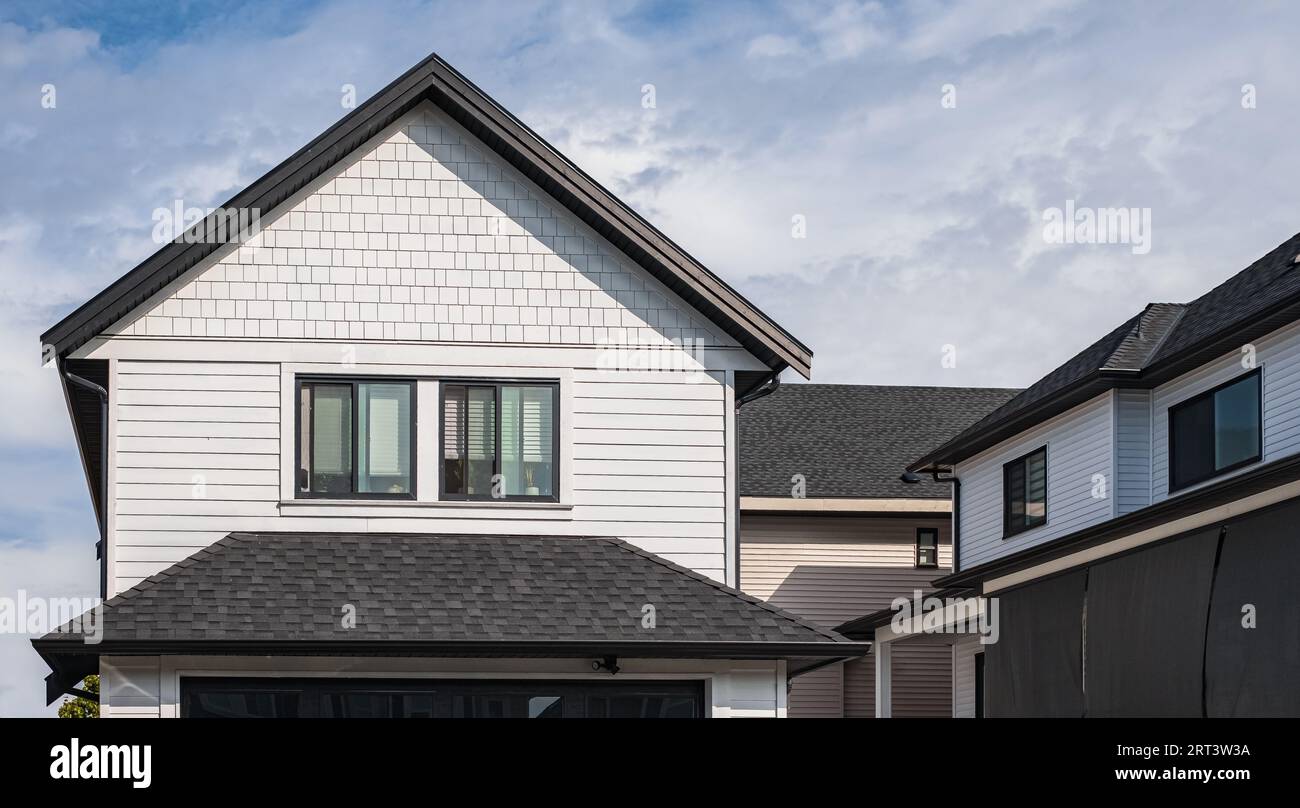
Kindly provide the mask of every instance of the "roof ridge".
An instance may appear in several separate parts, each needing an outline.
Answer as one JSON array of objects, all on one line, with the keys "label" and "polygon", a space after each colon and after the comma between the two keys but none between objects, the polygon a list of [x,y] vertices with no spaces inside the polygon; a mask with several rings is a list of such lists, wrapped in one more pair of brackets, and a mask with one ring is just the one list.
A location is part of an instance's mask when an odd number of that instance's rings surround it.
[{"label": "roof ridge", "polygon": [[669,569],[705,583],[712,587],[747,603],[758,606],[763,609],[837,642],[848,642],[852,640],[831,629],[827,629],[803,618],[739,590],[720,583],[714,579],[670,561],[617,537],[606,536],[594,538],[633,553]]}]

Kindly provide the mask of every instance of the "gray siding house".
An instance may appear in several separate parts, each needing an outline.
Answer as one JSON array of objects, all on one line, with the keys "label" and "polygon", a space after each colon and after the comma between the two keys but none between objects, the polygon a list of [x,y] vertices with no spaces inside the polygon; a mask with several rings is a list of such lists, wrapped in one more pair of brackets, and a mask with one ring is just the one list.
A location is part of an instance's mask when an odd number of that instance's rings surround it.
[{"label": "gray siding house", "polygon": [[[1153,304],[969,428],[911,463],[910,470],[957,479],[955,570],[934,583],[949,594],[982,597],[982,609],[998,604],[1000,638],[984,646],[968,636],[960,640],[954,669],[960,705],[982,705],[990,716],[1300,716],[1300,691],[1295,686],[1300,634],[1294,591],[1300,560],[1295,531],[1300,515],[1300,239],[1297,234],[1212,290],[1188,304]],[[880,639],[889,630],[877,614],[838,627],[852,637]]]},{"label": "gray siding house", "polygon": [[[51,668],[47,693],[52,700],[98,671],[105,716],[384,715],[457,716],[785,716],[788,677],[825,660],[860,657],[870,647],[738,591],[737,402],[786,369],[809,375],[812,352],[436,56],[431,56],[49,330],[41,339],[57,360],[101,532],[98,548],[105,604],[95,625],[69,625],[33,642]],[[261,222],[235,239],[214,237],[230,212]]]}]

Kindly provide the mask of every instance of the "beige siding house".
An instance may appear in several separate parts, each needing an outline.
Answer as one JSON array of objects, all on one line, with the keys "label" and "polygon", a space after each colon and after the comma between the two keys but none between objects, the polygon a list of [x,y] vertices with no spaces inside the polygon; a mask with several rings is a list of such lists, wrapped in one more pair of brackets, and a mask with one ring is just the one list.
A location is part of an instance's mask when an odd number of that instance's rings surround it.
[{"label": "beige siding house", "polygon": [[[1010,398],[1016,390],[799,384],[782,386],[771,394],[746,403],[740,412],[741,470],[740,578],[743,591],[830,629],[886,607],[896,598],[933,590],[932,581],[952,570],[951,508],[946,485],[927,480],[909,484],[899,480],[905,466],[935,438],[951,436]],[[954,715],[949,638],[900,641],[892,653],[896,682],[883,714],[904,717],[946,717]],[[815,668],[792,679],[788,710],[792,717],[876,717],[875,658],[869,657]]]}]

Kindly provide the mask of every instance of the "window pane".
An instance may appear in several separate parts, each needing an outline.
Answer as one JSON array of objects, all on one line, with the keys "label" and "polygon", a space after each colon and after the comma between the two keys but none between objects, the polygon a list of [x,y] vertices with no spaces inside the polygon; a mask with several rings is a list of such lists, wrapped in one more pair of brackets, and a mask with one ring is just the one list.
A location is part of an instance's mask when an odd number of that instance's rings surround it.
[{"label": "window pane", "polygon": [[1219,391],[1214,397],[1215,439],[1215,469],[1221,469],[1257,457],[1260,447],[1260,425],[1259,376],[1252,376]]},{"label": "window pane", "polygon": [[495,388],[485,387],[469,387],[467,395],[466,432],[467,459],[466,494],[473,496],[491,496],[496,454]]},{"label": "window pane", "polygon": [[1006,495],[1008,499],[1008,528],[1013,531],[1023,528],[1025,521],[1025,467],[1023,462],[1017,462],[1008,467],[1005,485],[1007,490]]},{"label": "window pane", "polygon": [[504,493],[509,496],[553,496],[553,387],[505,385],[501,389],[501,434]]},{"label": "window pane", "polygon": [[444,460],[443,483],[445,493],[461,495],[466,494],[465,477],[467,451],[465,429],[467,402],[467,388],[462,385],[447,385],[444,392],[442,440]]},{"label": "window pane", "polygon": [[1170,410],[1170,455],[1172,488],[1176,489],[1211,476],[1214,470],[1213,421],[1214,397],[1207,397],[1198,401]]},{"label": "window pane", "polygon": [[1040,451],[1035,453],[1026,459],[1026,480],[1025,511],[1026,525],[1031,526],[1043,523],[1046,517],[1046,451]]},{"label": "window pane", "polygon": [[352,445],[351,441],[352,417],[351,385],[312,384],[303,386],[304,404],[310,416],[304,419],[304,438],[301,443],[303,466],[307,473],[305,490],[316,493],[352,493]]},{"label": "window pane", "polygon": [[370,493],[406,494],[411,492],[410,458],[411,432],[411,388],[409,384],[373,383],[360,383],[358,387],[358,421],[359,437],[358,450],[359,491]]}]

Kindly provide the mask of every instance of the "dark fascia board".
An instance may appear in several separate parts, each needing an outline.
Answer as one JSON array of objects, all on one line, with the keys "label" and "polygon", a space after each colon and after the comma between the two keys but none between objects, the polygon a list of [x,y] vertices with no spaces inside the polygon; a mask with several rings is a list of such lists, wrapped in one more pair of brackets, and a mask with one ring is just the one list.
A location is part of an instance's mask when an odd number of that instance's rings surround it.
[{"label": "dark fascia board", "polygon": [[1120,371],[1095,371],[1077,382],[977,434],[962,440],[955,440],[941,446],[908,466],[906,470],[919,473],[949,472],[952,465],[1000,443],[1039,423],[1045,421],[1095,397],[1132,379],[1133,374]]},{"label": "dark fascia board", "polygon": [[1270,462],[1248,472],[1183,494],[990,562],[937,579],[933,584],[944,589],[961,590],[978,589],[984,581],[1019,571],[1193,514],[1214,508],[1254,494],[1300,479],[1300,454]]},{"label": "dark fascia board", "polygon": [[[876,629],[890,624],[896,613],[894,609],[887,607],[857,618],[852,619],[836,626],[833,630],[842,635],[854,640],[861,640],[865,638],[873,638]],[[923,599],[932,597],[942,599],[960,594],[968,590],[960,587],[938,588],[923,594]]]},{"label": "dark fascia board", "polygon": [[[434,53],[220,207],[270,211],[423,100],[430,100],[627,254],[773,369],[792,367],[809,378],[813,352],[561,154]],[[171,242],[44,333],[40,339],[61,355],[74,351],[223,245]],[[204,223],[216,224],[216,212]]]},{"label": "dark fascia board", "polygon": [[1151,389],[1300,319],[1300,296],[1291,296],[1255,315],[1248,322],[1232,324],[1177,353],[1139,371],[1098,370],[1072,385],[978,434],[963,440],[954,440],[936,449],[908,467],[913,472],[948,471],[952,466],[1110,389]]},{"label": "dark fascia board", "polygon": [[45,637],[32,640],[33,647],[50,663],[72,657],[97,657],[103,655],[147,655],[354,656],[583,658],[611,655],[627,658],[704,659],[790,659],[861,656],[869,652],[870,643],[840,640],[806,642],[712,641],[559,641],[551,640],[517,641],[474,640],[456,641],[379,641],[361,640],[327,641],[229,640],[105,640],[97,644],[88,644],[78,637],[60,638]]}]

